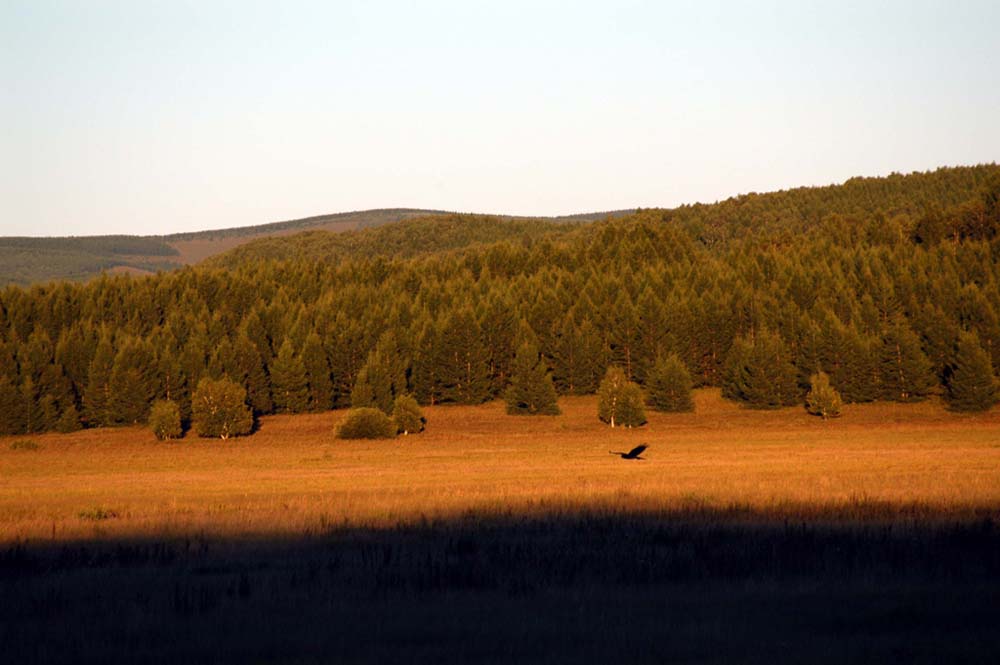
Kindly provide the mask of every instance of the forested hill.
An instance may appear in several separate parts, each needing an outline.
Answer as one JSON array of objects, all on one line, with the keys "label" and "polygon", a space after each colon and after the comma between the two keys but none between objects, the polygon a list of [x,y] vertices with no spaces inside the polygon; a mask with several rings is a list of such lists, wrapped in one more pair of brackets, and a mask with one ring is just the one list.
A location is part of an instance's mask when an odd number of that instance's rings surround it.
[{"label": "forested hill", "polygon": [[406,258],[510,240],[524,242],[548,236],[561,236],[577,228],[585,222],[559,222],[542,219],[504,219],[490,216],[447,214],[426,216],[377,228],[333,233],[319,231],[303,233],[284,238],[267,238],[254,241],[209,260],[207,266],[235,269],[245,264],[266,260],[311,260],[335,261],[376,257]]},{"label": "forested hill", "polygon": [[956,408],[988,408],[996,399],[995,369],[1000,362],[1000,168],[988,165],[877,179],[855,179],[838,187],[798,189],[670,210],[648,210],[591,224],[561,225],[473,216],[437,216],[336,237],[309,235],[251,245],[209,266],[191,267],[150,277],[106,276],[84,284],[61,283],[0,290],[0,433],[143,423],[155,398],[173,399],[188,416],[192,392],[203,377],[227,377],[243,386],[255,413],[319,410],[365,401],[383,405],[404,392],[426,403],[478,403],[504,393],[518,349],[538,348],[530,362],[544,361],[561,393],[592,393],[609,366],[619,366],[627,377],[648,388],[666,363],[686,368],[697,385],[721,386],[725,396],[758,408],[802,403],[812,375],[823,370],[846,401],[917,400],[940,394]]},{"label": "forested hill", "polygon": [[133,274],[149,274],[193,264],[257,238],[279,236],[311,230],[340,231],[373,227],[440,211],[409,209],[385,209],[333,214],[252,226],[158,236],[28,237],[0,237],[0,286],[11,283],[25,285],[59,279],[86,280],[106,271]]},{"label": "forested hill", "polygon": [[[32,237],[0,237],[0,287],[10,283],[24,285],[62,279],[84,281],[105,272],[144,275],[194,264],[255,240],[272,239],[275,244],[260,244],[262,253],[276,257],[283,255],[298,243],[310,244],[315,239],[342,232],[373,228],[419,217],[449,215],[442,211],[399,208],[338,213],[260,225],[157,236],[107,236],[36,238]],[[539,219],[544,223],[583,222],[626,214],[632,211],[615,211]],[[352,241],[323,241],[333,254],[354,248]],[[279,238],[314,231],[313,236],[292,241],[286,245]],[[411,237],[394,249],[412,253],[417,245],[407,245]],[[486,230],[482,240],[496,240],[501,236]],[[530,218],[503,217],[507,220],[526,221]],[[362,242],[357,251],[365,251]],[[517,229],[528,229],[527,224]]]}]

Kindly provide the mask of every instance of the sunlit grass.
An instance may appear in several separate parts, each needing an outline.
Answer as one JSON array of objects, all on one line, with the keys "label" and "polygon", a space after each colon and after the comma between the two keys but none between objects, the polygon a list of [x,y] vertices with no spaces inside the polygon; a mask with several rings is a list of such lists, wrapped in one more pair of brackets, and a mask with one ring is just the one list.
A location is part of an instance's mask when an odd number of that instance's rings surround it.
[{"label": "sunlit grass", "polygon": [[[771,412],[748,411],[720,399],[716,391],[698,391],[695,414],[650,414],[650,425],[636,430],[611,429],[597,421],[594,397],[562,398],[558,417],[507,417],[500,402],[476,407],[428,407],[428,431],[390,441],[346,441],[334,439],[333,430],[344,412],[264,418],[256,435],[227,441],[187,438],[164,446],[144,429],[90,430],[68,435],[37,435],[39,449],[29,456],[0,444],[0,541],[91,537],[98,525],[103,535],[238,534],[289,534],[317,532],[334,525],[384,526],[412,520],[455,517],[471,511],[481,514],[572,512],[582,508],[605,511],[752,510],[755,514],[821,516],[835,507],[841,516],[860,505],[859,513],[926,510],[945,515],[1000,508],[1000,411],[964,417],[949,413],[938,403],[853,405],[836,421],[822,421],[797,408]],[[641,442],[651,445],[644,461],[624,461],[607,451],[628,449]],[[114,519],[82,519],[97,506],[114,513]]]}]

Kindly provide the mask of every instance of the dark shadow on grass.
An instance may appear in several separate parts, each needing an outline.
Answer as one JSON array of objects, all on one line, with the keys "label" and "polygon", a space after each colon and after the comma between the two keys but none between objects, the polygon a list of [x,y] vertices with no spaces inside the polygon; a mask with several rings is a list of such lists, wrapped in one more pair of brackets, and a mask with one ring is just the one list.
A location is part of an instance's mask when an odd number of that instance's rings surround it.
[{"label": "dark shadow on grass", "polygon": [[0,552],[0,641],[10,662],[294,662],[742,662],[993,662],[1000,651],[1000,533],[997,510],[968,508],[945,512],[926,507],[857,502],[844,507],[788,506],[764,512],[738,507],[720,509],[698,505],[669,511],[626,511],[603,508],[468,513],[448,520],[421,520],[384,528],[347,527],[323,529],[294,538],[261,535],[232,540],[206,536],[12,545]]}]

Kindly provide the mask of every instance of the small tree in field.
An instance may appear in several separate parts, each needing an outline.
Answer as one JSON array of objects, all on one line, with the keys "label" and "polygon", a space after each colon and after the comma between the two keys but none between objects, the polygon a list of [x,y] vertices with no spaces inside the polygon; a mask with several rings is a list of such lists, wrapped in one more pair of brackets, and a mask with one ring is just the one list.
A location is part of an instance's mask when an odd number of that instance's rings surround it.
[{"label": "small tree in field", "polygon": [[372,407],[352,408],[336,430],[336,437],[342,439],[386,439],[395,438],[397,431],[397,423],[380,409]]},{"label": "small tree in field", "polygon": [[200,381],[192,398],[193,423],[196,433],[202,437],[217,437],[223,439],[249,433],[253,425],[253,416],[246,402],[246,392],[243,387],[225,378],[214,380],[206,377]]},{"label": "small tree in field", "polygon": [[153,402],[148,421],[150,428],[158,440],[162,440],[181,437],[182,432],[179,406],[173,400],[157,400]]},{"label": "small tree in field", "polygon": [[837,417],[841,416],[842,400],[840,394],[831,386],[829,376],[822,371],[816,374],[811,375],[810,380],[811,388],[806,397],[806,408],[809,413],[821,416],[824,420],[831,417]]},{"label": "small tree in field", "polygon": [[413,433],[414,434],[423,431],[426,420],[415,398],[407,394],[401,394],[395,398],[392,419],[396,424],[397,432],[405,435]]},{"label": "small tree in field", "polygon": [[608,368],[605,376],[600,385],[598,392],[598,415],[601,421],[608,423],[613,427],[617,426],[632,427],[641,426],[647,422],[643,405],[643,397],[641,389],[637,384],[627,380],[624,373],[620,368],[612,366]]},{"label": "small tree in field", "polygon": [[657,411],[674,412],[687,412],[695,410],[691,394],[692,384],[692,379],[687,368],[675,353],[665,357],[659,358],[653,368],[647,382],[648,404]]},{"label": "small tree in field", "polygon": [[560,415],[556,392],[551,376],[535,345],[530,343],[525,343],[518,350],[514,359],[511,376],[511,382],[505,393],[508,414],[517,415]]}]

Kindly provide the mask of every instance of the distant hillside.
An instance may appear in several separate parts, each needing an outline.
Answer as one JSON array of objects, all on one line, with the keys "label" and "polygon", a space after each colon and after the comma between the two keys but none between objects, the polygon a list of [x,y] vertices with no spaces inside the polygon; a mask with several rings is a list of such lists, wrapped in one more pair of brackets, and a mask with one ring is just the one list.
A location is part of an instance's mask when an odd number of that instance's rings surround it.
[{"label": "distant hillside", "polygon": [[[253,226],[156,236],[105,236],[44,238],[22,237],[0,237],[0,286],[8,284],[27,285],[54,280],[84,281],[103,272],[145,274],[191,265],[260,239],[281,237],[306,232],[327,232],[323,235],[371,228],[428,215],[448,215],[445,211],[402,208],[347,212]],[[583,222],[626,214],[631,211],[617,211],[609,213],[590,213],[544,219],[553,222]],[[352,241],[347,241],[344,246],[350,248]],[[504,219],[529,219],[505,217]]]},{"label": "distant hillside", "polygon": [[285,235],[310,230],[341,231],[378,226],[421,215],[434,214],[441,211],[410,209],[384,209],[333,214],[253,226],[158,236],[105,236],[44,238],[22,237],[0,237],[0,285],[11,283],[25,285],[53,280],[84,280],[104,272],[150,273],[193,264],[258,238]]},{"label": "distant hillside", "polygon": [[206,265],[212,267],[238,268],[248,262],[264,260],[290,260],[304,257],[332,262],[378,256],[398,258],[408,258],[420,255],[461,249],[507,240],[527,242],[549,235],[563,235],[592,220],[588,215],[574,218],[543,219],[507,218],[478,215],[442,214],[425,216],[383,226],[339,233],[308,231],[288,237],[268,237],[255,240],[211,259]]}]

